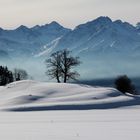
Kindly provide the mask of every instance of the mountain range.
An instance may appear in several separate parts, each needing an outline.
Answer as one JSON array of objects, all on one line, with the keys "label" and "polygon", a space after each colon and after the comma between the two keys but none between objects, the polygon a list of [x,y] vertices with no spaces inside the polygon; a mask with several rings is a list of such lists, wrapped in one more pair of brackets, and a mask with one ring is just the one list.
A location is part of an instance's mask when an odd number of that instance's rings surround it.
[{"label": "mountain range", "polygon": [[21,25],[21,26],[14,30],[3,30],[1,27],[0,32],[0,52],[4,52],[10,56],[12,57],[27,56],[32,56],[37,53],[42,49],[44,45],[54,40],[59,37],[64,35],[70,31],[70,29],[67,29],[63,27],[56,22],[52,22],[52,23],[41,26],[38,25],[31,28]]},{"label": "mountain range", "polygon": [[22,25],[14,30],[5,30],[0,27],[0,56],[1,60],[5,59],[9,59],[11,60],[15,58],[29,58],[37,60],[46,58],[50,54],[55,51],[63,49],[68,49],[72,50],[73,54],[80,56],[81,60],[83,63],[81,73],[85,73],[84,67],[87,68],[86,72],[92,71],[99,74],[101,76],[109,75],[111,71],[113,76],[115,74],[128,73],[132,73],[136,76],[140,70],[139,66],[140,50],[140,27],[138,23],[136,27],[130,24],[130,23],[119,20],[113,21],[108,17],[100,17],[92,21],[79,25],[73,29],[69,29],[62,26],[58,23],[54,21],[48,24],[41,26],[38,25],[31,28]]}]

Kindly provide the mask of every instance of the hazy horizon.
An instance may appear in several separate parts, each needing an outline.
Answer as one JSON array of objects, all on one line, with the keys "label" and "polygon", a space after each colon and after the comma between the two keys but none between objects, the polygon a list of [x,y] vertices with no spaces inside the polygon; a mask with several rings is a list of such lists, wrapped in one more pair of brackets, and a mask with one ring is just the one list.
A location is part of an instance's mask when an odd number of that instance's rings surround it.
[{"label": "hazy horizon", "polygon": [[41,2],[38,0],[0,0],[0,27],[6,29],[14,29],[20,26],[20,25],[24,25],[28,27],[32,27],[35,25],[43,25],[51,22],[52,21],[56,21],[58,22],[65,27],[69,28],[73,28],[78,25],[86,22],[95,19],[100,16],[106,16],[110,17],[113,21],[119,19],[130,23],[134,25],[138,22],[140,22],[139,14],[140,12],[140,1],[138,0],[122,0],[124,1],[118,0],[105,0],[107,1],[99,0],[77,0],[73,2],[68,0],[41,0]]}]

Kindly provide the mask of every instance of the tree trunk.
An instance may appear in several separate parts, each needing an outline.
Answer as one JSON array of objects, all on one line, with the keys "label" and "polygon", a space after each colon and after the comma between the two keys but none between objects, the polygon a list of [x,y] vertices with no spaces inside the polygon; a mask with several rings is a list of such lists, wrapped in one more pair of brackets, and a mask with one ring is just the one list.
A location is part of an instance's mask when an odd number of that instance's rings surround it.
[{"label": "tree trunk", "polygon": [[68,82],[67,81],[67,77],[68,76],[64,75],[64,83]]},{"label": "tree trunk", "polygon": [[59,77],[57,77],[57,82],[60,83],[61,83],[59,79]]}]

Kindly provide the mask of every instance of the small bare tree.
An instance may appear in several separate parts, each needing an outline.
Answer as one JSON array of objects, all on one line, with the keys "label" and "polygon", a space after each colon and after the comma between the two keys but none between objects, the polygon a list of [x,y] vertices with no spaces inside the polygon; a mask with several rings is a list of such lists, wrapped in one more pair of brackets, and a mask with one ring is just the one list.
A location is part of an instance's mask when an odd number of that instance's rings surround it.
[{"label": "small bare tree", "polygon": [[75,71],[72,71],[73,67],[74,67],[78,66],[81,62],[79,61],[79,57],[74,57],[70,55],[71,53],[71,52],[65,49],[65,50],[58,51],[52,54],[50,58],[46,60],[46,65],[47,63],[48,69],[47,74],[53,78],[53,79],[57,79],[57,83],[58,81],[60,84],[61,80],[59,79],[63,79],[63,82],[66,83],[68,79],[69,80],[71,79],[76,80],[79,75],[79,73]]},{"label": "small bare tree", "polygon": [[15,68],[13,74],[14,79],[15,81],[24,80],[28,79],[28,72],[27,74],[26,70],[20,69]]}]

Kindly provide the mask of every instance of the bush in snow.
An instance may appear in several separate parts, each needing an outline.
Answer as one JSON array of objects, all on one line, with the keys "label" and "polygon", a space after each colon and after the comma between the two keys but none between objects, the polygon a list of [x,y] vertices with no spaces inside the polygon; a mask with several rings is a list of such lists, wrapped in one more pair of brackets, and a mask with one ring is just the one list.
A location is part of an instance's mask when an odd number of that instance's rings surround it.
[{"label": "bush in snow", "polygon": [[127,93],[125,92],[132,94],[136,94],[134,85],[133,85],[131,81],[127,76],[128,75],[121,75],[123,76],[119,76],[115,81],[115,85],[117,89],[123,93]]}]

